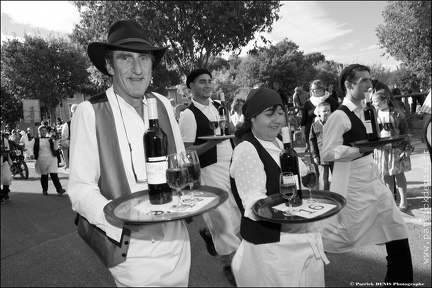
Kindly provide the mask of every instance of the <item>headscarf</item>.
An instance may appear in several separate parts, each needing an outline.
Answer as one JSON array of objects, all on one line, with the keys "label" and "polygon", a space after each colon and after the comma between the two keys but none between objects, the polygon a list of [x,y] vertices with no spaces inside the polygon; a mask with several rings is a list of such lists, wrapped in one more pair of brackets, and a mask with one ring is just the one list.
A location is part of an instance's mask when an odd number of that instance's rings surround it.
[{"label": "headscarf", "polygon": [[275,105],[279,105],[283,106],[283,104],[280,95],[274,90],[266,88],[259,88],[251,90],[244,105],[242,109],[246,121],[251,119],[255,117],[261,113],[266,109]]}]

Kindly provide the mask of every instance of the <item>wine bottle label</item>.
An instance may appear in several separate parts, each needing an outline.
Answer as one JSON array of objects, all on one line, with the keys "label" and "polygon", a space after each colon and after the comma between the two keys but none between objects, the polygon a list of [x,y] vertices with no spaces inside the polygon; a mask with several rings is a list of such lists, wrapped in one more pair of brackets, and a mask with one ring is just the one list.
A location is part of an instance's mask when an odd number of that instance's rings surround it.
[{"label": "wine bottle label", "polygon": [[296,183],[295,182],[296,186],[296,189],[299,190],[300,190],[300,187],[299,178],[297,174],[294,174],[295,181]]},{"label": "wine bottle label", "polygon": [[[146,164],[147,176],[148,185],[149,184],[162,184],[167,183],[166,176],[166,171],[168,168],[168,164],[165,156],[161,156],[163,157],[157,157],[149,158]],[[157,160],[154,159],[159,159]]]},{"label": "wine bottle label", "polygon": [[282,133],[283,144],[284,143],[289,143],[291,142],[290,135],[290,131],[288,127],[282,127],[281,131]]},{"label": "wine bottle label", "polygon": [[372,134],[373,132],[373,130],[371,120],[365,120],[364,124],[366,129],[366,133],[368,134]]}]

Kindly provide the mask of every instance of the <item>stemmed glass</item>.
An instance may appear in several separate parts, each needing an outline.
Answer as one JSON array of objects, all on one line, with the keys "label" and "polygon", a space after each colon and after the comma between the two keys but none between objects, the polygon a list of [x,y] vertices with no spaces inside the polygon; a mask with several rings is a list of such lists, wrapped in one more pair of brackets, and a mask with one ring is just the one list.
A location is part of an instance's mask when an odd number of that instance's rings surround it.
[{"label": "stemmed glass", "polygon": [[186,185],[188,181],[188,171],[185,165],[185,159],[183,153],[174,153],[167,156],[168,168],[166,171],[166,176],[168,185],[173,189],[177,189],[176,190],[178,197],[178,203],[169,207],[176,211],[182,211],[191,207],[183,203],[181,197],[182,196],[181,191]]},{"label": "stemmed glass", "polygon": [[218,127],[219,123],[217,120],[216,116],[215,118],[209,119],[209,123],[210,127],[214,132],[214,136],[217,136],[216,131]]},{"label": "stemmed glass", "polygon": [[225,135],[225,130],[227,126],[228,122],[227,116],[225,115],[220,115],[219,118],[219,126],[221,130],[221,134],[222,136]]},{"label": "stemmed glass", "polygon": [[390,112],[389,113],[389,114],[383,117],[383,121],[382,122],[384,130],[388,132],[390,137],[392,136],[394,131],[395,131],[394,119]]},{"label": "stemmed glass", "polygon": [[307,187],[309,191],[310,198],[306,200],[306,202],[311,203],[319,202],[318,200],[314,199],[313,200],[312,192],[312,188],[316,186],[317,182],[317,175],[314,164],[306,164],[301,167],[301,179],[303,186]]},{"label": "stemmed glass", "polygon": [[294,216],[298,214],[300,212],[296,209],[293,209],[292,205],[294,200],[297,195],[296,181],[295,178],[294,174],[290,172],[282,172],[280,175],[280,181],[279,179],[280,189],[280,193],[282,196],[286,201],[288,203],[289,209],[288,211],[284,211],[283,214],[286,216]]},{"label": "stemmed glass", "polygon": [[184,203],[193,204],[194,204],[203,200],[201,199],[195,198],[195,195],[194,190],[200,186],[200,175],[201,173],[199,159],[197,154],[195,150],[185,150],[187,151],[183,152],[185,157],[186,162],[185,166],[187,167],[188,173],[188,182],[190,189],[189,198],[183,200]]}]

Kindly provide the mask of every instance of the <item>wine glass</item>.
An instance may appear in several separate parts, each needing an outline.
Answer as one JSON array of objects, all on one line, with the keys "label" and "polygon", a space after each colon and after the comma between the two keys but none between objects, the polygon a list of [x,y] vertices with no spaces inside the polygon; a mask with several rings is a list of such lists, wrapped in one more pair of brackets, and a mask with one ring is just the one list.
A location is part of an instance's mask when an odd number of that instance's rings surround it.
[{"label": "wine glass", "polygon": [[216,131],[218,127],[219,123],[217,120],[217,118],[211,118],[213,119],[209,119],[209,123],[210,127],[214,132],[214,136],[217,136]]},{"label": "wine glass", "polygon": [[394,131],[395,131],[394,119],[390,112],[389,114],[383,117],[383,126],[384,130],[388,132],[390,138],[392,136]]},{"label": "wine glass", "polygon": [[195,150],[185,150],[187,151],[183,152],[185,157],[186,163],[185,165],[188,171],[188,182],[190,189],[189,198],[183,200],[184,203],[193,204],[200,202],[203,199],[195,198],[195,195],[194,190],[200,186],[200,164],[198,156]]},{"label": "wine glass", "polygon": [[297,195],[297,191],[295,177],[293,173],[291,172],[282,172],[280,175],[280,193],[287,203],[288,203],[289,209],[288,211],[284,211],[283,214],[286,216],[294,216],[298,214],[300,212],[296,209],[293,209],[292,205],[294,200]]},{"label": "wine glass", "polygon": [[221,130],[221,134],[222,136],[225,135],[225,130],[227,126],[228,122],[227,115],[220,115],[219,118],[219,126]]},{"label": "wine glass", "polygon": [[183,153],[174,153],[167,156],[168,168],[166,171],[166,176],[168,185],[173,189],[177,189],[176,190],[178,197],[178,203],[169,207],[176,211],[182,211],[191,207],[183,203],[181,197],[181,190],[187,185],[188,179],[188,171],[185,165],[185,159]]},{"label": "wine glass", "polygon": [[317,182],[317,175],[314,164],[306,164],[301,167],[301,179],[303,186],[307,187],[309,191],[310,198],[306,200],[306,202],[310,203],[314,203],[319,201],[317,200],[312,198],[312,188],[316,186]]}]

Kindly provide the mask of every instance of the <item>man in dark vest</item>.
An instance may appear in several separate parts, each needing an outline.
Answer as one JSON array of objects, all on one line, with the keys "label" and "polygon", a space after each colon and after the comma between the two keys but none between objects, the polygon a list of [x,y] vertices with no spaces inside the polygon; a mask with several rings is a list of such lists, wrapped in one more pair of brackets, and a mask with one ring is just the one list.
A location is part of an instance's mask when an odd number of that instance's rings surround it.
[{"label": "man in dark vest", "polygon": [[79,104],[71,122],[70,167],[68,194],[72,203],[72,209],[79,213],[78,221],[78,233],[101,259],[110,272],[118,286],[137,287],[165,287],[188,286],[191,257],[190,241],[186,225],[183,220],[159,222],[152,224],[126,226],[123,222],[108,216],[104,213],[104,208],[110,201],[129,194],[148,189],[143,135],[149,126],[147,99],[152,98],[156,99],[160,126],[168,136],[168,153],[172,153],[184,151],[184,146],[171,104],[167,98],[159,94],[146,91],[152,79],[152,70],[158,65],[166,51],[166,47],[155,47],[147,37],[147,33],[137,22],[130,20],[123,20],[115,23],[110,28],[106,42],[93,42],[88,45],[88,56],[95,67],[101,72],[111,78],[112,86],[105,91]]},{"label": "man in dark vest", "polygon": [[413,272],[407,226],[393,199],[393,194],[381,179],[373,159],[373,147],[354,147],[351,143],[367,139],[367,135],[363,110],[365,106],[363,102],[366,93],[370,93],[372,89],[372,80],[369,67],[358,64],[352,64],[342,70],[339,81],[340,87],[346,94],[341,106],[330,116],[323,130],[323,148],[322,159],[327,162],[334,161],[333,179],[329,190],[346,197],[347,205],[336,215],[323,221],[323,227],[321,231],[325,251],[332,253],[342,253],[363,246],[385,244],[387,252],[387,272],[384,281],[395,285],[413,282]]},{"label": "man in dark vest", "polygon": [[183,140],[187,149],[196,150],[198,155],[201,167],[201,184],[218,187],[228,192],[229,196],[228,200],[223,203],[215,209],[203,214],[203,218],[207,225],[208,229],[201,229],[200,234],[206,242],[207,250],[211,256],[215,256],[220,255],[223,265],[223,273],[233,285],[235,284],[234,277],[231,270],[231,261],[233,256],[241,242],[238,236],[240,225],[241,215],[231,191],[229,173],[229,167],[233,149],[231,141],[226,139],[222,140],[203,140],[198,137],[212,135],[215,134],[209,125],[210,119],[217,121],[219,103],[211,99],[212,87],[212,75],[207,69],[196,69],[191,72],[186,81],[186,86],[192,90],[193,96],[191,103],[184,111],[180,117],[179,124]]}]

